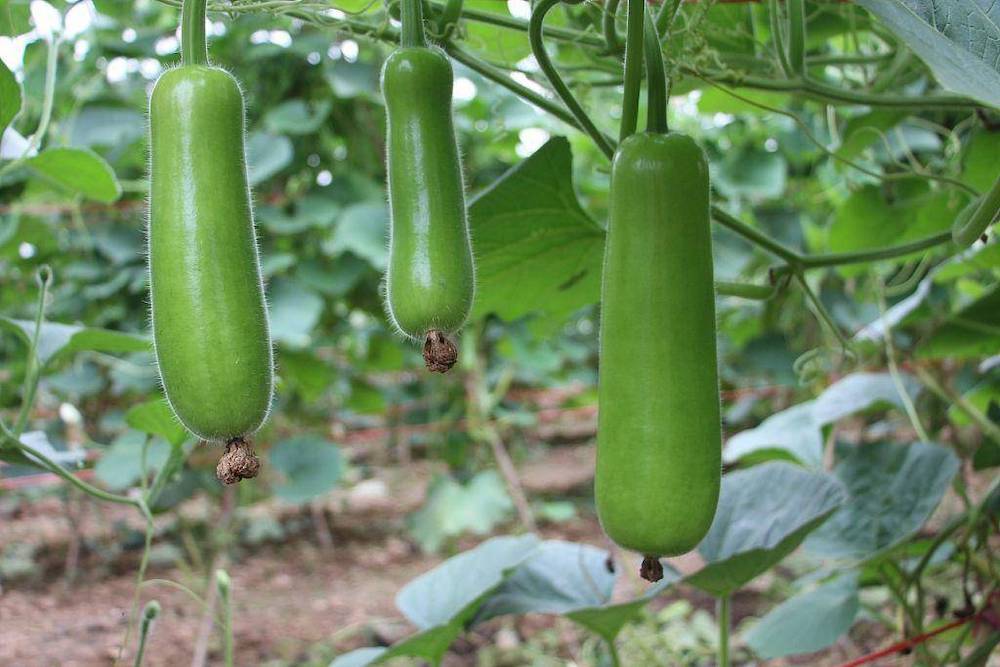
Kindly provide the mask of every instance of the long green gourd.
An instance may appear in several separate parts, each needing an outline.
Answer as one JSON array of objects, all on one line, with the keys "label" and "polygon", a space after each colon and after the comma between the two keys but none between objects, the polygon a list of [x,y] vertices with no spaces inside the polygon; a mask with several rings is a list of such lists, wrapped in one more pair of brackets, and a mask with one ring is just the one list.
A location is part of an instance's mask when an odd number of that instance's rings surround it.
[{"label": "long green gourd", "polygon": [[245,161],[243,96],[236,80],[226,70],[208,65],[204,31],[206,0],[185,0],[182,12],[182,66],[165,72],[158,80],[150,97],[151,181],[149,228],[149,262],[153,333],[158,366],[166,396],[176,416],[187,429],[203,440],[226,442],[226,452],[216,473],[226,484],[256,475],[260,465],[247,440],[267,419],[273,390],[273,359]]},{"label": "long green gourd", "polygon": [[425,46],[419,0],[402,1],[403,45],[392,53],[383,65],[381,85],[387,111],[387,165],[391,224],[389,261],[386,279],[386,299],[388,314],[398,330],[411,339],[424,341],[424,359],[429,370],[446,373],[457,360],[457,349],[446,335],[460,329],[470,313],[474,296],[474,266],[466,212],[463,180],[451,109],[453,74],[447,56],[438,48]]},{"label": "long green gourd", "polygon": [[689,136],[666,132],[666,99],[659,42],[649,20],[644,21],[650,86],[649,131],[630,135],[620,143],[612,163],[609,222],[604,261],[601,310],[598,437],[595,488],[597,507],[602,526],[613,542],[644,555],[640,575],[654,581],[662,577],[661,556],[679,555],[695,548],[709,530],[716,511],[721,479],[721,428],[716,343],[715,294],[709,211],[709,171],[705,154]]}]

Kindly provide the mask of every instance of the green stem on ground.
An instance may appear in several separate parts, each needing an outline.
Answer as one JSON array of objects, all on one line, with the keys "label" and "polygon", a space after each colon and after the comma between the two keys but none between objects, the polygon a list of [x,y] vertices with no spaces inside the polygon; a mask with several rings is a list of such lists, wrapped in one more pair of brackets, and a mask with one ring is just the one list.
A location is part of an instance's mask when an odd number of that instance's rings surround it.
[{"label": "green stem on ground", "polygon": [[206,22],[207,0],[184,0],[182,7],[181,22],[181,60],[183,65],[204,65],[208,63],[207,42],[205,27]]},{"label": "green stem on ground", "polygon": [[[614,148],[589,117],[573,94],[566,85],[557,71],[547,53],[543,41],[543,23],[547,12],[560,3],[560,0],[541,0],[534,7],[529,24],[529,40],[533,54],[540,67],[556,93],[570,111],[579,125],[591,138],[608,159],[613,158]],[[640,2],[643,0],[631,0]]]},{"label": "green stem on ground", "polygon": [[730,663],[730,648],[729,643],[731,620],[731,609],[730,598],[729,595],[717,598],[717,621],[719,629],[718,663],[719,667],[729,667]]}]

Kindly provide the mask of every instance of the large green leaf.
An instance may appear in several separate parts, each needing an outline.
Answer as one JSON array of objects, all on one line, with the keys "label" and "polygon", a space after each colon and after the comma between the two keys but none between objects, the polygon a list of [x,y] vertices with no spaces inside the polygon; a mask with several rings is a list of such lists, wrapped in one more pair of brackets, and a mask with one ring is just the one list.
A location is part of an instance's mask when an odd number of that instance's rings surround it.
[{"label": "large green leaf", "polygon": [[285,101],[269,110],[264,119],[265,124],[270,131],[279,134],[305,135],[315,133],[323,123],[332,108],[330,100],[324,100],[315,104],[310,104],[301,99],[291,99]]},{"label": "large green leaf", "polygon": [[[875,373],[859,372],[844,377],[827,387],[814,403],[813,414],[817,422],[822,425],[833,423],[845,417],[874,407],[891,406],[902,409],[904,405],[903,401],[892,375],[888,373]],[[914,401],[921,388],[921,384],[908,374],[901,374],[900,381],[910,399]]]},{"label": "large green leaf", "polygon": [[480,535],[486,534],[509,515],[513,506],[502,481],[494,470],[481,471],[464,485],[449,476],[443,476],[436,479],[428,492],[428,498],[423,507],[410,517],[410,532],[425,551],[435,551],[440,548],[447,538],[458,536],[468,531]]},{"label": "large green leaf", "polygon": [[396,604],[403,613],[420,631],[388,648],[363,648],[341,656],[332,662],[330,667],[360,667],[381,662],[399,656],[418,657],[437,665],[453,641],[463,632],[485,602],[539,546],[540,540],[534,535],[495,537],[470,550],[454,556],[432,570],[411,581],[397,594]]},{"label": "large green leaf", "polygon": [[867,560],[886,552],[920,529],[936,507],[958,470],[958,459],[949,449],[929,443],[916,443],[908,445],[878,443],[853,446],[834,471],[838,479],[847,487],[850,498],[830,520],[806,540],[806,550],[822,556],[854,560]]},{"label": "large green leaf", "polygon": [[70,192],[101,202],[109,203],[118,199],[121,194],[121,188],[113,170],[104,159],[89,149],[77,148],[51,148],[29,159],[26,164],[38,175]]},{"label": "large green leaf", "polygon": [[607,566],[609,554],[605,551],[592,546],[555,540],[543,543],[486,602],[477,614],[476,624],[501,615],[531,613],[564,614],[582,609],[604,605],[610,600],[616,576]]},{"label": "large green leaf", "polygon": [[451,558],[435,568],[411,581],[398,592],[395,603],[409,621],[422,630],[458,621],[464,623],[472,620],[484,600],[483,596],[496,590],[528,556],[535,552],[541,542],[533,535],[492,538],[475,548]]},{"label": "large green leaf", "polygon": [[788,459],[813,468],[820,468],[822,463],[823,445],[819,424],[814,417],[814,402],[809,401],[794,406],[771,416],[754,428],[743,431],[729,438],[724,449],[724,460],[729,463],[741,460],[758,461],[770,459]]},{"label": "large green leaf", "polygon": [[924,60],[945,88],[1000,109],[1000,9],[1000,4],[985,0],[859,0],[859,4],[875,15]]},{"label": "large green leaf", "polygon": [[829,517],[845,500],[845,489],[832,476],[819,472],[812,472],[784,462],[771,462],[724,475],[717,513],[708,534],[699,546],[698,551],[707,563],[705,567],[687,578],[687,582],[717,597],[727,596],[779,562],[796,548],[806,537]]},{"label": "large green leaf", "polygon": [[[114,491],[122,491],[131,487],[137,483],[143,472],[143,455],[147,434],[137,430],[130,430],[117,437],[97,462],[94,471],[96,476],[105,486]],[[170,455],[171,445],[159,438],[153,438],[146,449],[145,468],[147,475],[161,468],[167,461]]]},{"label": "large green leaf", "polygon": [[294,147],[287,136],[254,131],[250,133],[246,141],[248,181],[251,186],[255,186],[265,181],[279,172],[291,163],[294,153]]},{"label": "large green leaf", "polygon": [[[40,362],[45,364],[58,355],[69,354],[82,350],[110,353],[122,353],[152,351],[149,339],[132,334],[114,331],[48,322],[43,322],[37,349],[37,355]],[[27,344],[34,332],[34,322],[12,319],[0,316],[0,327],[14,333]]]},{"label": "large green leaf", "polygon": [[389,221],[389,212],[384,202],[363,202],[351,205],[344,210],[337,220],[336,226],[329,238],[323,242],[322,247],[324,253],[332,257],[336,257],[348,251],[360,258],[364,259],[373,267],[381,271],[387,266],[388,256],[386,240]]},{"label": "large green leaf", "polygon": [[1000,286],[995,288],[950,317],[917,347],[917,356],[923,358],[968,358],[995,354],[1000,347]]},{"label": "large green leaf", "polygon": [[0,63],[0,138],[10,123],[17,115],[21,108],[22,102],[21,89],[14,75],[1,60]]},{"label": "large green leaf", "polygon": [[789,655],[816,652],[832,644],[852,626],[859,609],[858,580],[856,573],[850,572],[810,590],[797,594],[773,609],[751,627],[744,638],[757,655],[767,660]]},{"label": "large green leaf", "polygon": [[555,137],[509,171],[471,203],[469,213],[477,264],[477,295],[474,317],[495,313],[508,320],[537,312],[556,319],[598,299],[604,239],[603,230],[581,209],[574,192],[571,176],[572,158],[568,141],[562,137]]},{"label": "large green leaf", "polygon": [[322,313],[324,304],[323,300],[317,293],[294,280],[286,279],[277,279],[270,286],[268,291],[269,315],[272,338],[276,341],[297,348],[304,348],[312,341],[311,333],[317,324]]}]

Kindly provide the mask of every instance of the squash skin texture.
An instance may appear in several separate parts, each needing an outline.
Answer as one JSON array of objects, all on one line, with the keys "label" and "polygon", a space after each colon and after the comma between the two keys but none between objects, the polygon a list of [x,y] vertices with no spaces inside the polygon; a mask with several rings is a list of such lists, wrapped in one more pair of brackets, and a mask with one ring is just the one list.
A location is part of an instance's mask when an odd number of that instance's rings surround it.
[{"label": "squash skin texture", "polygon": [[273,357],[245,162],[243,97],[237,81],[224,69],[203,65],[189,65],[167,71],[158,79],[150,98],[151,189],[148,239],[152,324],[158,366],[166,396],[176,416],[190,432],[203,439],[229,441],[254,433],[268,417],[273,389]]},{"label": "squash skin texture", "polygon": [[634,134],[620,144],[612,166],[610,216],[603,277],[600,346],[598,444],[595,486],[598,514],[604,530],[618,545],[650,557],[677,555],[690,551],[703,539],[711,524],[717,507],[721,470],[721,424],[718,383],[712,254],[709,221],[709,178],[707,161],[701,148],[686,135]]},{"label": "squash skin texture", "polygon": [[467,219],[460,159],[451,113],[453,74],[447,56],[439,49],[431,47],[403,47],[393,52],[384,63],[381,82],[387,113],[387,169],[391,224],[389,261],[386,278],[387,313],[398,330],[411,339],[422,340],[429,331],[454,332],[465,323],[474,299],[474,263]]}]

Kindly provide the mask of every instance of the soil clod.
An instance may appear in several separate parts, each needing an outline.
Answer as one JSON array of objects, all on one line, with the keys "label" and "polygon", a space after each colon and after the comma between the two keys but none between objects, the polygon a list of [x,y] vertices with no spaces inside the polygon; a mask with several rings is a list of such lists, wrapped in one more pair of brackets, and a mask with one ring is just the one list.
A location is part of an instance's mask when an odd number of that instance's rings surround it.
[{"label": "soil clod", "polygon": [[254,452],[249,442],[242,437],[238,437],[227,442],[226,449],[217,466],[216,472],[218,480],[228,485],[236,483],[242,480],[256,477],[260,469],[260,461]]},{"label": "soil clod", "polygon": [[458,357],[458,351],[456,346],[441,330],[431,329],[426,335],[423,350],[423,356],[426,367],[430,372],[446,373],[454,366]]},{"label": "soil clod", "polygon": [[656,582],[661,580],[664,575],[663,567],[658,558],[651,556],[645,556],[640,567],[640,576],[645,580],[651,582]]}]

